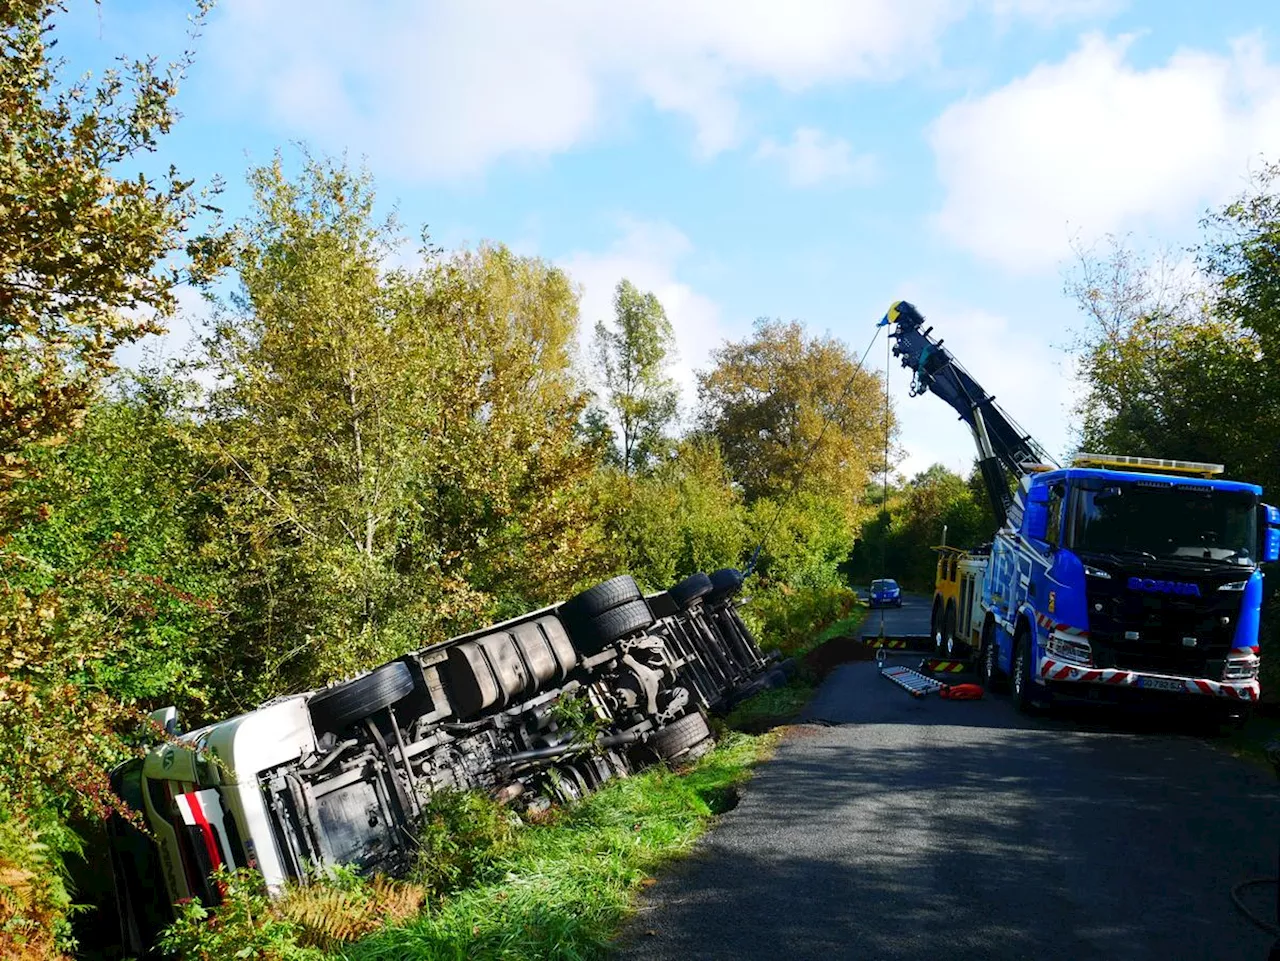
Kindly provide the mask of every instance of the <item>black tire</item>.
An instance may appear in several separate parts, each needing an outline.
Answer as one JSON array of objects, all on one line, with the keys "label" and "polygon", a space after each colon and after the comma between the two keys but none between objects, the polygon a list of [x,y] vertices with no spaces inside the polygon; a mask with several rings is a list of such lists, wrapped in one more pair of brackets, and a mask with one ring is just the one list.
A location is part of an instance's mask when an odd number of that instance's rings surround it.
[{"label": "black tire", "polygon": [[728,599],[740,591],[743,585],[745,578],[741,571],[731,568],[724,568],[712,572],[709,577],[714,589],[709,595],[710,601],[718,603]]},{"label": "black tire", "polygon": [[413,691],[414,685],[411,672],[405,663],[399,661],[377,668],[372,672],[349,682],[317,693],[307,704],[314,727],[319,731],[339,733],[353,723],[364,719],[402,699]]},{"label": "black tire", "polygon": [[709,726],[701,713],[696,711],[661,728],[650,741],[650,746],[659,757],[667,761],[674,760],[708,741],[712,736]]},{"label": "black tire", "polygon": [[940,598],[935,598],[931,614],[931,622],[930,633],[934,643],[935,654],[940,655],[944,652],[945,639],[943,635],[942,606]]},{"label": "black tire", "polygon": [[647,603],[642,599],[625,603],[584,622],[566,622],[566,627],[576,647],[584,656],[592,656],[621,638],[643,631],[654,623],[653,615]]},{"label": "black tire", "polygon": [[558,612],[562,620],[584,622],[599,616],[624,604],[644,598],[631,575],[621,575],[594,586],[570,598],[561,605]]},{"label": "black tire", "polygon": [[1015,639],[1012,685],[1016,705],[1021,712],[1030,714],[1035,712],[1037,706],[1033,697],[1034,683],[1033,684],[1031,661],[1032,657],[1030,633],[1024,625],[1019,626]]},{"label": "black tire", "polygon": [[1002,692],[1007,689],[1007,680],[999,668],[998,659],[998,646],[994,637],[995,626],[993,621],[988,620],[984,625],[982,640],[980,669],[982,682],[985,689],[994,693]]},{"label": "black tire", "polygon": [[687,608],[692,602],[709,594],[714,590],[714,586],[709,576],[705,573],[699,572],[685,578],[670,588],[668,593],[681,610]]},{"label": "black tire", "polygon": [[948,604],[944,618],[942,632],[944,649],[947,656],[954,656],[956,652],[956,642],[955,638],[956,624],[956,610],[953,604]]},{"label": "black tire", "polygon": [[895,601],[895,606],[900,609],[903,605],[901,598],[900,598]]}]

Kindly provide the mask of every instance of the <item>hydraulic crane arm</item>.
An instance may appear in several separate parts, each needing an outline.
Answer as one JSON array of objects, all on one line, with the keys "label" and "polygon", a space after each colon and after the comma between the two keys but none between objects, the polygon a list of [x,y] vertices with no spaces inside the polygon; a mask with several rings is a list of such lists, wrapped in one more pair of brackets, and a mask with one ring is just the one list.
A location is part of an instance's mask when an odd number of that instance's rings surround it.
[{"label": "hydraulic crane arm", "polygon": [[914,373],[911,395],[916,396],[929,390],[951,406],[972,431],[978,451],[978,464],[999,525],[1004,526],[1013,500],[1010,481],[1018,481],[1037,465],[1057,465],[1042,446],[1013,421],[971,375],[963,369],[942,343],[930,337],[931,327],[922,329],[924,318],[912,304],[899,300],[891,306],[882,323],[895,325],[889,336],[895,339],[893,354]]}]

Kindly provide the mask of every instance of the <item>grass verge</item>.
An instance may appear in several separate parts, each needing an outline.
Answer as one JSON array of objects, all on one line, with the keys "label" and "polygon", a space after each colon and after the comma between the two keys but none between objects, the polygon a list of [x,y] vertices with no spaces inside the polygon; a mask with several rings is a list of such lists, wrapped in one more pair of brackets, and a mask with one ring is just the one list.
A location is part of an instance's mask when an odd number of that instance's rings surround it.
[{"label": "grass verge", "polygon": [[498,860],[478,883],[430,907],[418,917],[349,946],[336,956],[348,961],[425,961],[439,959],[583,959],[603,957],[618,927],[629,913],[633,895],[660,865],[687,852],[714,816],[736,804],[737,788],[776,744],[776,735],[754,736],[730,731],[716,749],[683,773],[658,767],[610,784],[579,804],[559,812],[551,823],[522,828],[511,851]]},{"label": "grass verge", "polygon": [[816,688],[817,677],[805,672],[794,678],[785,686],[762,692],[736,705],[725,718],[723,724],[730,729],[751,733],[759,733],[794,720],[811,698]]}]

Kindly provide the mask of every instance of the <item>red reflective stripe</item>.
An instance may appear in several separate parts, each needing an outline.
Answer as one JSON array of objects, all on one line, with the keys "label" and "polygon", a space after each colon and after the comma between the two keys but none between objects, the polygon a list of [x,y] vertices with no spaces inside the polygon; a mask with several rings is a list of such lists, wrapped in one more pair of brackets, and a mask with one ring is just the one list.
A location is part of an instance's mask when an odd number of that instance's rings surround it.
[{"label": "red reflective stripe", "polygon": [[1213,694],[1214,692],[1213,688],[1208,681],[1196,679],[1194,682],[1201,691],[1206,694]]},{"label": "red reflective stripe", "polygon": [[1071,673],[1072,669],[1070,666],[1061,668],[1059,672],[1055,675],[1055,679],[1060,680],[1067,678]]},{"label": "red reflective stripe", "polygon": [[1122,683],[1126,681],[1129,675],[1123,672],[1117,672],[1108,678],[1106,682],[1112,684]]},{"label": "red reflective stripe", "polygon": [[1086,672],[1081,680],[1088,681],[1095,681],[1101,677],[1101,670],[1091,670]]},{"label": "red reflective stripe", "polygon": [[213,829],[204,812],[196,793],[192,792],[183,796],[187,799],[194,819],[203,836],[207,852],[215,871],[223,865]]}]

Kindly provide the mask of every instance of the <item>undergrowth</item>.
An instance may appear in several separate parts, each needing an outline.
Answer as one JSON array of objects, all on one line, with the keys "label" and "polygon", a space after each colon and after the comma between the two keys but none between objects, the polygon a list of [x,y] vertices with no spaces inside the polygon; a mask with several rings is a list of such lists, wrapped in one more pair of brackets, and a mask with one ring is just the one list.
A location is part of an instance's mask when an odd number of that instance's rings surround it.
[{"label": "undergrowth", "polygon": [[799,656],[825,640],[838,635],[829,631],[859,616],[863,609],[855,591],[844,586],[805,587],[794,588],[779,584],[774,589],[757,593],[741,611],[764,648],[779,650],[784,656]]},{"label": "undergrowth", "polygon": [[717,748],[686,771],[679,773],[660,767],[609,784],[577,805],[563,809],[546,825],[527,825],[516,832],[510,849],[495,859],[480,881],[437,903],[433,902],[421,915],[344,948],[339,956],[350,961],[432,961],[436,959],[574,959],[601,958],[628,911],[632,895],[661,864],[688,851],[713,816],[728,807],[736,788],[773,745],[773,738],[730,733]]},{"label": "undergrowth", "polygon": [[750,733],[759,733],[794,720],[811,698],[816,688],[816,678],[803,671],[784,686],[764,691],[736,705],[723,721],[726,728]]}]

